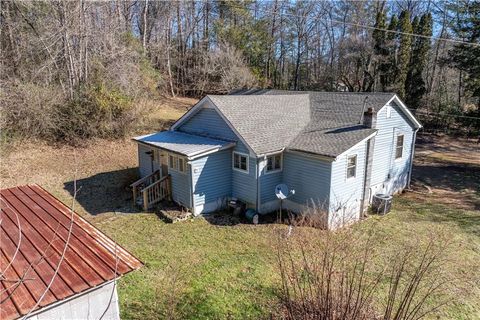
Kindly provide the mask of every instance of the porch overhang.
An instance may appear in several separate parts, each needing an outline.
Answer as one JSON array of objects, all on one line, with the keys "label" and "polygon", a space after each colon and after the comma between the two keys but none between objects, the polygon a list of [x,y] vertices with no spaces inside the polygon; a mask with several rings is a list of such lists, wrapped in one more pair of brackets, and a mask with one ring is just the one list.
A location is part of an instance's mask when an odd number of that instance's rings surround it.
[{"label": "porch overhang", "polygon": [[136,142],[162,149],[182,155],[186,156],[190,160],[197,158],[204,155],[229,148],[235,146],[235,142],[216,139],[170,130],[171,131],[163,131],[151,134],[135,137],[131,140],[137,141]]}]

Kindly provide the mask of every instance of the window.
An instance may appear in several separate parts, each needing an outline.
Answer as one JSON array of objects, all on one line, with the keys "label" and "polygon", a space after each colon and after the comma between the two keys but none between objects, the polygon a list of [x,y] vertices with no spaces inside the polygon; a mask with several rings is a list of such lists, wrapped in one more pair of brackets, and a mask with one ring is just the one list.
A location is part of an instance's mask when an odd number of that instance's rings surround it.
[{"label": "window", "polygon": [[169,168],[175,170],[177,169],[177,165],[176,158],[174,155],[169,155]]},{"label": "window", "polygon": [[186,171],[187,166],[186,165],[186,159],[183,157],[171,154],[169,154],[168,159],[168,161],[169,169],[180,172],[181,173],[185,173]]},{"label": "window", "polygon": [[357,155],[352,155],[347,158],[347,179],[350,178],[354,178],[356,175]]},{"label": "window", "polygon": [[248,155],[235,152],[233,154],[233,167],[234,169],[246,172],[248,172]]},{"label": "window", "polygon": [[272,156],[267,156],[267,161],[266,172],[282,171],[282,154],[278,153],[280,154],[270,155]]},{"label": "window", "polygon": [[184,158],[179,157],[178,160],[178,171],[184,173],[185,173],[186,169],[185,166],[185,162]]},{"label": "window", "polygon": [[403,149],[404,139],[404,135],[398,135],[397,138],[396,144],[396,148],[395,159],[401,159],[403,155]]}]

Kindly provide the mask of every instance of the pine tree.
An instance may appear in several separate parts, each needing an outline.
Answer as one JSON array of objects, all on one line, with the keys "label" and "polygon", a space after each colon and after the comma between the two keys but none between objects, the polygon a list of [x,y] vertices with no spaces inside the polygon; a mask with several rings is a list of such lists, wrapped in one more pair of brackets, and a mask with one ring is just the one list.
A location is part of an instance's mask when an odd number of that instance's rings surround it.
[{"label": "pine tree", "polygon": [[[383,78],[382,86],[384,91],[392,90],[392,85],[394,84],[397,72],[397,65],[398,37],[395,32],[388,32],[386,36],[386,49],[388,57],[385,62],[385,75]],[[398,19],[396,15],[392,15],[389,23],[388,30],[391,31],[397,31],[398,25]]]},{"label": "pine tree", "polygon": [[[448,52],[449,57],[447,61],[449,64],[464,72],[465,78],[466,89],[470,92],[472,96],[477,98],[477,107],[480,108],[480,46],[474,46],[466,44],[457,44],[453,49]],[[460,13],[457,15],[458,19],[453,29],[457,36],[468,42],[480,44],[480,1],[467,1],[463,3],[459,3],[455,9]]]},{"label": "pine tree", "polygon": [[389,65],[390,65],[388,60],[389,56],[389,51],[387,47],[387,32],[379,29],[386,29],[386,17],[384,11],[379,11],[376,16],[375,28],[379,28],[374,30],[372,36],[374,40],[374,51],[379,61],[378,65],[378,69],[381,87],[381,89],[383,92],[388,84],[388,75]]},{"label": "pine tree", "polygon": [[400,33],[398,64],[396,79],[396,90],[400,97],[405,98],[405,85],[409,69],[411,50],[412,36],[410,35],[412,32],[412,25],[410,19],[410,15],[409,11],[405,10],[401,12],[399,19],[399,23],[398,30],[403,33],[401,35]]},{"label": "pine tree", "polygon": [[[420,105],[423,97],[426,92],[425,82],[423,78],[426,65],[428,60],[428,56],[431,46],[430,39],[422,37],[414,37],[412,44],[412,53],[410,61],[410,65],[405,86],[406,95],[405,99],[407,104],[410,107],[417,109]],[[422,15],[421,19],[415,18],[412,24],[413,33],[425,36],[432,36],[432,17],[430,13],[426,14]]]}]

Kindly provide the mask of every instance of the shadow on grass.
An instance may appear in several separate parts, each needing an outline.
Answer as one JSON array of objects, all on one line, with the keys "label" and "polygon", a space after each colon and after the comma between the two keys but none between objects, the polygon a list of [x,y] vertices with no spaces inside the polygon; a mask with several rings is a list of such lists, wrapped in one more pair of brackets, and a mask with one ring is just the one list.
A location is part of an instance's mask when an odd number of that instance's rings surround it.
[{"label": "shadow on grass", "polygon": [[[129,213],[138,212],[133,203],[132,194],[128,186],[138,178],[138,171],[136,167],[108,172],[100,173],[87,178],[80,179],[76,181],[77,187],[77,194],[76,199],[85,210],[92,215],[96,215],[108,212]],[[74,181],[69,181],[64,184],[64,189],[68,191],[73,197],[74,193]]]}]

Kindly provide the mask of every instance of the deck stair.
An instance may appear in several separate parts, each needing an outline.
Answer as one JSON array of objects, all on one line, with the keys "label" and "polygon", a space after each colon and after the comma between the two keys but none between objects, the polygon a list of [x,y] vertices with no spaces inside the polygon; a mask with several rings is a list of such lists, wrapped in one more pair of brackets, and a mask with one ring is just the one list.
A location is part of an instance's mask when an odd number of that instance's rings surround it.
[{"label": "deck stair", "polygon": [[133,200],[135,204],[143,208],[146,212],[156,204],[163,200],[171,200],[171,176],[167,175],[163,177],[160,177],[160,171],[156,170],[149,175],[142,178],[136,181],[129,186],[132,188],[133,196]]}]

